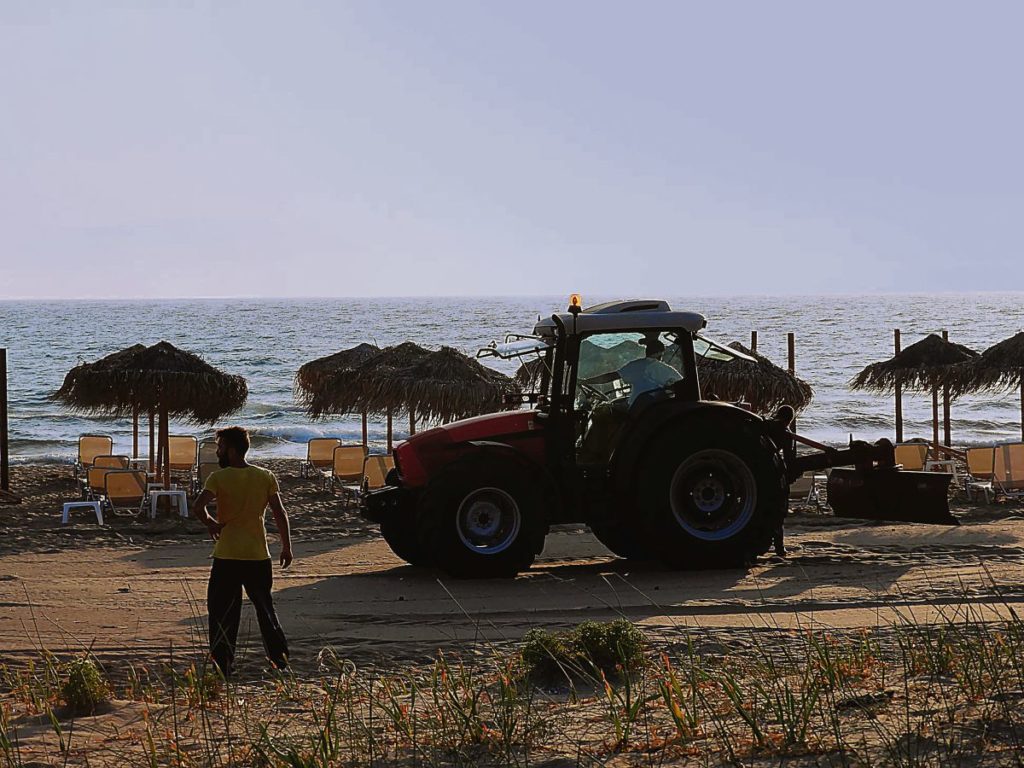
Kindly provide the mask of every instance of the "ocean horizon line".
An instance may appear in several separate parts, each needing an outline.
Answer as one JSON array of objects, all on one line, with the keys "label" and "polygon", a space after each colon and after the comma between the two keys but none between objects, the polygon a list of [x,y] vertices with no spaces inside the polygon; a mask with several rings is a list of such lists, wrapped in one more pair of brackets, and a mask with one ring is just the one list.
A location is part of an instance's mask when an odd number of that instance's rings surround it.
[{"label": "ocean horizon line", "polygon": [[[544,293],[536,294],[520,293],[498,294],[431,293],[398,295],[305,295],[283,296],[228,295],[222,296],[207,295],[189,296],[104,296],[70,297],[52,296],[30,297],[0,297],[0,303],[67,303],[213,301],[258,301],[345,300],[359,301],[436,299],[496,300],[525,299],[566,300],[574,291],[563,293]],[[1024,290],[1005,290],[975,291],[878,291],[874,292],[854,291],[849,292],[739,293],[713,293],[677,294],[671,298],[748,299],[782,298],[787,299],[810,298],[842,298],[974,296],[1024,296]],[[640,299],[654,299],[656,295],[616,293],[589,293],[600,301],[615,298]],[[588,292],[576,292],[582,294],[586,306]]]}]

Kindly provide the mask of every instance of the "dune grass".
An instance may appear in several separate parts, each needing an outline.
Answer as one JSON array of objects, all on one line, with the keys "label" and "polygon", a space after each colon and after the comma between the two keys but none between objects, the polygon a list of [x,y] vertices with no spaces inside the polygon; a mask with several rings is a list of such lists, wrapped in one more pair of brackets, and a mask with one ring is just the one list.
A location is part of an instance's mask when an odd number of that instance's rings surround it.
[{"label": "dune grass", "polygon": [[[648,638],[628,622],[588,623],[563,633],[532,632],[522,644],[496,647],[482,660],[439,654],[431,664],[364,671],[327,648],[320,653],[317,673],[226,683],[202,663],[200,654],[152,668],[126,662],[107,670],[83,653],[64,660],[45,652],[30,664],[0,667],[0,767],[33,765],[307,766],[390,765],[443,766],[565,764],[696,765],[743,764],[942,766],[966,764],[1020,765],[1024,742],[1024,625],[1010,609],[999,623],[977,621],[966,605],[949,608],[945,622],[925,626],[901,617],[888,627],[852,633],[766,630],[774,639],[735,649],[719,644],[707,651],[694,636],[674,645]],[[68,695],[75,675],[94,692],[110,696],[109,711],[135,706],[142,716],[114,733],[98,704],[95,717],[81,717]]]}]

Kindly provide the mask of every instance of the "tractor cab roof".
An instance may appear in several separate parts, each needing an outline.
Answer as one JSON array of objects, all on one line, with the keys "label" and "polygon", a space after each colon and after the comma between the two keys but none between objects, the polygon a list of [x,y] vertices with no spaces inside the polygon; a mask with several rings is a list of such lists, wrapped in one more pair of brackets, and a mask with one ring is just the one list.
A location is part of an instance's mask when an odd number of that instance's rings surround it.
[{"label": "tractor cab roof", "polygon": [[582,310],[575,316],[567,311],[539,321],[535,327],[534,334],[543,337],[555,336],[557,326],[556,317],[570,333],[583,334],[601,331],[642,331],[650,329],[683,329],[692,333],[702,330],[706,325],[706,319],[700,313],[674,311],[665,300],[631,300],[602,303]]}]

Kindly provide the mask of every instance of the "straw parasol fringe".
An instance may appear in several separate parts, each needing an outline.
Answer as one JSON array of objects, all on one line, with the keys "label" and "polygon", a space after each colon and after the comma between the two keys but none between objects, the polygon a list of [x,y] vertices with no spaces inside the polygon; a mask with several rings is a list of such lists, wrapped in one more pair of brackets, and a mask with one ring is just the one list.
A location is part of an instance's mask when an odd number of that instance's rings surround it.
[{"label": "straw parasol fringe", "polygon": [[956,394],[979,391],[1007,391],[1020,390],[1021,435],[1024,442],[1024,330],[988,348],[979,356],[955,368],[951,373],[952,380],[951,387]]},{"label": "straw parasol fringe", "polygon": [[138,345],[93,363],[84,363],[69,371],[61,388],[51,397],[78,413],[130,417],[134,411],[166,411],[169,417],[200,424],[213,422],[240,409],[247,399],[248,390],[244,378],[223,373],[194,354],[179,349],[163,341],[149,347]]},{"label": "straw parasol fringe", "polygon": [[375,345],[368,343],[361,343],[353,347],[307,362],[298,369],[294,381],[294,388],[297,400],[304,406],[308,406],[316,393],[321,389],[328,378],[339,371],[355,366],[379,354],[382,350]]},{"label": "straw parasol fringe", "polygon": [[977,353],[965,346],[951,342],[935,334],[931,334],[900,351],[889,360],[872,364],[866,367],[849,382],[850,389],[872,391],[892,395],[898,388],[931,392],[933,417],[933,442],[936,459],[939,452],[939,418],[938,414],[939,390],[950,386],[951,394],[955,395],[955,382],[961,367],[977,357]]},{"label": "straw parasol fringe", "polygon": [[79,413],[125,416],[147,411],[160,418],[158,456],[162,459],[164,480],[169,481],[168,424],[171,417],[196,423],[211,423],[242,408],[249,392],[243,377],[226,374],[191,353],[178,349],[168,342],[162,341],[150,347],[136,345],[92,363],[84,363],[68,371],[62,387],[50,398]]},{"label": "straw parasol fringe", "polygon": [[765,357],[749,349],[738,342],[732,342],[728,346],[755,358],[756,362],[740,360],[722,361],[698,357],[697,365],[702,391],[725,400],[746,400],[756,412],[763,414],[773,413],[780,405],[790,405],[798,412],[806,408],[813,398],[813,389],[808,383],[778,366]]},{"label": "straw parasol fringe", "polygon": [[[309,362],[300,367],[296,374],[294,382],[294,397],[308,412],[311,407],[315,396],[323,387],[330,376],[340,371],[363,362],[380,353],[380,348],[375,345],[367,343],[361,343],[356,346]],[[361,417],[362,442],[365,448],[368,444],[368,427],[367,414],[363,410]]]},{"label": "straw parasol fringe", "polygon": [[868,365],[848,383],[852,389],[878,392],[884,394],[892,394],[897,384],[906,389],[928,391],[946,384],[953,385],[956,379],[954,367],[976,358],[977,353],[965,346],[944,340],[937,334],[930,334],[923,339],[905,348],[889,360]]},{"label": "straw parasol fringe", "polygon": [[[399,369],[410,365],[420,358],[428,354],[427,350],[412,342],[405,342],[396,346],[386,348],[377,354],[349,367],[342,368],[326,375],[312,393],[306,405],[307,411],[312,419],[322,419],[332,414],[360,412],[365,409],[368,413],[388,413],[387,403],[382,408],[374,399],[376,379],[394,375]],[[392,411],[401,408],[392,403]],[[373,402],[372,408],[367,406],[367,402]]]}]

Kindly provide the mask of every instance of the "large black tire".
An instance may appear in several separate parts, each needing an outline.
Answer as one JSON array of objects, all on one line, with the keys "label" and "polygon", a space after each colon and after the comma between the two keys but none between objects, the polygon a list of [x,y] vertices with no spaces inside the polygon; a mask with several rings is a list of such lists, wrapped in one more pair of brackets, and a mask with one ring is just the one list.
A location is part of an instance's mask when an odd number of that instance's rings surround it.
[{"label": "large black tire", "polygon": [[776,530],[782,526],[788,497],[783,464],[772,443],[752,424],[733,419],[724,420],[710,416],[692,421],[678,430],[664,430],[653,442],[638,475],[637,493],[643,515],[644,537],[653,554],[672,568],[691,569],[740,567],[751,563],[771,547]]},{"label": "large black tire", "polygon": [[421,499],[417,516],[417,528],[420,551],[428,554],[432,563],[451,575],[460,578],[479,578],[512,577],[531,566],[536,556],[542,549],[547,526],[542,502],[533,483],[519,464],[501,456],[477,456],[455,462],[432,479]]},{"label": "large black tire", "polygon": [[590,528],[597,539],[608,549],[616,555],[625,559],[638,560],[648,560],[653,559],[651,551],[644,541],[642,532],[635,525],[631,526],[620,522],[612,522],[608,523],[591,523]]},{"label": "large black tire", "polygon": [[399,557],[412,565],[423,567],[430,565],[430,560],[422,550],[417,535],[415,516],[410,513],[398,513],[385,518],[380,526],[381,534],[393,552]]}]

